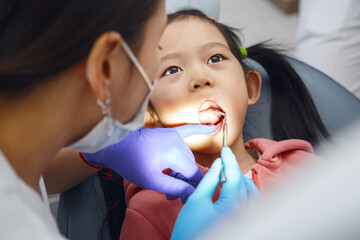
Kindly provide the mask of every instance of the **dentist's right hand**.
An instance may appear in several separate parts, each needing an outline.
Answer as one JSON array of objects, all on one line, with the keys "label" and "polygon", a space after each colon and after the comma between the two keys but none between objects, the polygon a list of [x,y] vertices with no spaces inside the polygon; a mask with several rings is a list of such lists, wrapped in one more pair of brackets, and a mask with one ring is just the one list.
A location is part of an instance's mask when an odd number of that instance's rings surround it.
[{"label": "dentist's right hand", "polygon": [[214,204],[212,201],[212,197],[220,181],[221,165],[221,158],[216,159],[209,170],[203,178],[194,192],[188,199],[181,211],[177,219],[171,238],[173,240],[192,239],[200,233],[213,221],[220,215],[223,214],[237,206],[241,206],[246,207],[249,200],[260,198],[260,194],[254,183],[242,174],[239,166],[234,155],[229,147],[224,147],[221,153],[221,157],[223,161],[226,180],[223,184],[219,199]]},{"label": "dentist's right hand", "polygon": [[[192,135],[205,134],[210,134],[217,130],[216,126],[210,125],[193,125],[189,124],[172,128],[141,128],[137,130],[129,132],[123,140],[98,151],[94,153],[82,153],[86,161],[93,165],[112,169],[124,178],[140,187],[169,194],[173,197],[181,197],[184,202],[193,191],[202,178],[202,173],[195,163],[195,158],[190,149],[182,139]],[[185,177],[187,181],[163,173],[163,170],[168,168],[173,170]]]}]

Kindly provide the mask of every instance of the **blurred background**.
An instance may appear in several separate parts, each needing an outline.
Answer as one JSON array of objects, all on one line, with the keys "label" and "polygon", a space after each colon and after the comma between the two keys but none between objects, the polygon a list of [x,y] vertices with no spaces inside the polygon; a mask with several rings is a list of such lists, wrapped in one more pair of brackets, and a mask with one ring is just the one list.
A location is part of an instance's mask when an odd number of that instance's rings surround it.
[{"label": "blurred background", "polygon": [[180,0],[167,0],[167,12],[173,12],[186,6],[194,7],[200,9],[209,16],[213,17],[221,22],[241,30],[239,35],[247,36],[243,40],[245,47],[264,41],[272,39],[275,43],[279,43],[288,48],[293,48],[295,40],[298,22],[298,0]]},{"label": "blurred background", "polygon": [[219,21],[234,27],[241,29],[244,37],[243,39],[245,47],[264,41],[272,39],[276,43],[280,43],[286,47],[293,48],[295,40],[297,28],[297,20],[298,16],[297,9],[298,0],[220,0],[220,8]]}]

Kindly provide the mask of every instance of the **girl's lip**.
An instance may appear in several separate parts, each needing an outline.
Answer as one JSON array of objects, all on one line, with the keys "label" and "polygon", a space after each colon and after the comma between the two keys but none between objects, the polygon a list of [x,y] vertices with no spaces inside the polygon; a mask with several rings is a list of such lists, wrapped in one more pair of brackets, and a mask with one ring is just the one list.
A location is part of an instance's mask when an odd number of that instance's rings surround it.
[{"label": "girl's lip", "polygon": [[216,100],[210,99],[206,99],[202,101],[201,100],[199,108],[199,112],[205,111],[209,109],[219,110],[224,113],[226,112],[220,107],[220,106],[217,102]]}]

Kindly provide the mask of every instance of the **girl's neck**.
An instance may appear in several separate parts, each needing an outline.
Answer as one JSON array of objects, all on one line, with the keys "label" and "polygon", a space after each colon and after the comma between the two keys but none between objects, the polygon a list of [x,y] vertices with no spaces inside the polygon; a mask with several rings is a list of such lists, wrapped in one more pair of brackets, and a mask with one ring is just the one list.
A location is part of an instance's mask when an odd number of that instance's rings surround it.
[{"label": "girl's neck", "polygon": [[[230,147],[236,157],[238,163],[243,174],[245,174],[250,171],[252,166],[257,163],[257,159],[252,156],[246,151],[243,140],[239,138],[237,142],[236,140]],[[215,159],[220,157],[221,153],[220,152],[212,154],[196,153],[195,151],[194,154],[197,163],[205,167],[206,167],[210,168]]]}]

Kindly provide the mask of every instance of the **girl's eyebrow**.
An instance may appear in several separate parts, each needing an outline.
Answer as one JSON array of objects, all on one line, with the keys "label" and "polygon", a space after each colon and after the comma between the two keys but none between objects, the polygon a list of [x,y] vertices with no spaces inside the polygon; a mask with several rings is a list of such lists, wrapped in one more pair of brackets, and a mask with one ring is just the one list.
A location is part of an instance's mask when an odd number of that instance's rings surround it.
[{"label": "girl's eyebrow", "polygon": [[225,48],[223,49],[229,50],[229,48],[227,46],[220,42],[209,42],[204,44],[199,48],[201,49],[205,49],[209,48],[218,47]]},{"label": "girl's eyebrow", "polygon": [[161,58],[160,60],[161,62],[166,60],[180,57],[182,55],[178,52],[175,52],[167,54],[162,57]]}]

